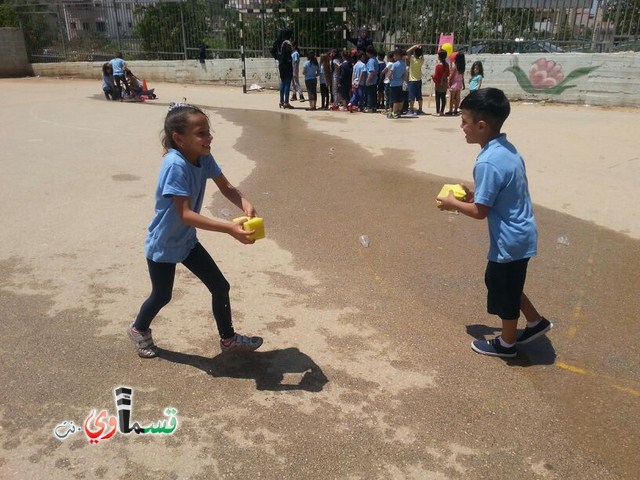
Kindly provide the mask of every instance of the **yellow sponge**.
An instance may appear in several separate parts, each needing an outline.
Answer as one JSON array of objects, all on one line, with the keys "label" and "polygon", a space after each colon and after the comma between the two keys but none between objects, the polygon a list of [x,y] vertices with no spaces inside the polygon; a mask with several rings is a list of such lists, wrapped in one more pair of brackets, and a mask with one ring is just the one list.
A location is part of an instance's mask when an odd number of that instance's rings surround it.
[{"label": "yellow sponge", "polygon": [[245,220],[245,222],[243,225],[243,230],[248,231],[255,230],[255,232],[247,238],[257,240],[265,238],[265,234],[263,218],[259,217],[248,217],[244,216],[235,218],[233,222]]},{"label": "yellow sponge", "polygon": [[[449,195],[449,191],[453,191],[454,197],[459,200],[463,200],[467,194],[461,184],[445,184],[442,188],[437,197],[445,197]],[[441,202],[436,199],[436,203],[439,205]]]}]

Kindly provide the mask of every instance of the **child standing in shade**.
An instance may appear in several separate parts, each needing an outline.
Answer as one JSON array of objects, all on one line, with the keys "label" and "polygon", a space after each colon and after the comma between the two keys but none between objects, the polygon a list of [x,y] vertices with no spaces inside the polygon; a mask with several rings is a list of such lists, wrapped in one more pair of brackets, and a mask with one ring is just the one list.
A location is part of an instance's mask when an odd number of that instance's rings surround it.
[{"label": "child standing in shade", "polygon": [[460,104],[461,92],[465,87],[464,80],[464,74],[466,66],[465,57],[463,52],[456,52],[453,63],[450,69],[449,81],[450,101],[450,107],[447,115],[458,115],[458,109]]},{"label": "child standing in shade", "polygon": [[389,69],[390,73],[390,95],[391,111],[388,115],[388,118],[393,119],[398,119],[402,111],[404,101],[403,94],[403,84],[407,78],[407,64],[404,56],[405,52],[398,48],[394,53],[394,62]]},{"label": "child standing in shade", "polygon": [[158,349],[153,340],[150,325],[159,312],[171,299],[177,262],[181,263],[204,283],[212,295],[212,310],[220,337],[220,346],[223,353],[254,351],[263,344],[262,338],[241,335],[235,332],[232,323],[229,293],[229,284],[214,261],[196,237],[196,229],[227,233],[243,244],[255,243],[249,236],[255,231],[245,231],[241,225],[245,222],[231,223],[204,217],[200,212],[204,199],[206,181],[211,178],[225,197],[250,217],[256,216],[255,207],[226,178],[210,152],[212,139],[208,117],[200,108],[186,104],[171,104],[164,123],[164,136],[162,144],[166,152],[161,165],[155,196],[155,215],[149,226],[145,244],[145,251],[152,287],[151,294],[141,307],[136,319],[126,330],[140,358],[151,358],[157,356]]},{"label": "child standing in shade", "polygon": [[298,93],[300,102],[304,102],[305,100],[301,86],[299,80],[300,53],[297,42],[292,42],[292,49],[291,56],[293,71],[291,86],[291,90],[293,90],[293,93],[291,97],[291,101],[298,100]]},{"label": "child standing in shade", "polygon": [[317,98],[317,87],[320,70],[319,64],[314,52],[312,50],[309,54],[303,68],[303,73],[309,101],[309,107],[305,110],[316,110]]},{"label": "child standing in shade", "polygon": [[484,72],[483,74],[483,65],[481,61],[475,61],[472,65],[470,72],[469,91],[473,92],[481,88]]},{"label": "child standing in shade", "polygon": [[365,61],[366,55],[364,51],[359,51],[357,54],[357,61],[353,67],[352,78],[352,95],[347,108],[351,111],[355,110],[356,111],[362,110],[364,106],[366,98],[365,82],[366,76],[366,66]]},{"label": "child standing in shade", "polygon": [[319,58],[319,63],[320,69],[318,78],[319,82],[321,99],[321,110],[328,110],[329,106],[330,96],[331,75],[330,70],[331,70],[331,66],[329,54],[321,54]]},{"label": "child standing in shade", "polygon": [[[424,62],[423,50],[421,45],[418,44],[411,47],[407,50],[407,54],[409,57],[409,80],[408,85],[409,99],[409,114],[425,115],[423,108],[422,83],[422,70]],[[414,105],[417,100],[418,106],[418,111],[414,110]]]},{"label": "child standing in shade", "polygon": [[[537,227],[529,191],[524,161],[516,149],[501,131],[502,125],[511,112],[509,101],[500,89],[487,88],[470,93],[461,103],[461,124],[467,143],[478,143],[482,148],[476,160],[473,172],[475,192],[463,187],[467,193],[463,200],[456,199],[451,191],[447,197],[438,197],[441,209],[458,211],[472,218],[488,220],[490,243],[485,278],[487,289],[487,313],[500,317],[502,324],[502,335],[491,340],[476,340],[470,345],[475,352],[485,355],[504,357],[516,357],[517,346],[533,341],[552,329],[553,324],[540,315],[524,292],[524,287],[529,259],[537,254]],[[524,330],[518,336],[517,325],[521,311],[527,322]]]},{"label": "child standing in shade", "polygon": [[438,54],[439,63],[435,66],[434,72],[431,78],[434,84],[436,109],[435,116],[443,116],[446,104],[446,93],[448,88],[449,68],[446,60],[447,58],[447,52],[441,49]]}]

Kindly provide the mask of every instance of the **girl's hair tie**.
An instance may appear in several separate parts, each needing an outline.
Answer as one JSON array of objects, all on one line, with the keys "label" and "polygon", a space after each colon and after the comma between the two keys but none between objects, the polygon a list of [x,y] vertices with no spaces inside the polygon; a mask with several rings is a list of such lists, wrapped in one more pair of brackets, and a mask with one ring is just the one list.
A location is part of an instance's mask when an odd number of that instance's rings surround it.
[{"label": "girl's hair tie", "polygon": [[188,107],[193,108],[191,104],[186,103],[186,97],[183,97],[183,101],[181,102],[172,102],[170,103],[168,108],[168,112],[170,112],[176,109]]}]

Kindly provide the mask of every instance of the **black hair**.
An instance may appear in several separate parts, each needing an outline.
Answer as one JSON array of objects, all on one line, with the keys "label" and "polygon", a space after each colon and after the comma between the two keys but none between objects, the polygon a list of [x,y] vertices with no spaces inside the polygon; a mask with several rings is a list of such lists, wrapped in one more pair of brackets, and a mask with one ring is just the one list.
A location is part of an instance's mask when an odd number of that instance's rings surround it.
[{"label": "black hair", "polygon": [[508,117],[510,113],[510,104],[506,96],[502,90],[489,87],[472,92],[464,98],[459,106],[460,110],[465,110],[469,112],[475,122],[482,120],[486,122],[494,131],[499,132],[504,122]]},{"label": "black hair", "polygon": [[419,47],[418,47],[414,50],[414,54],[417,59],[421,58],[423,54],[423,49]]},{"label": "black hair", "polygon": [[178,149],[178,146],[174,142],[172,135],[175,132],[180,134],[184,134],[190,122],[190,117],[195,114],[199,114],[204,115],[208,120],[208,117],[205,112],[198,107],[189,104],[183,103],[174,104],[172,103],[165,118],[162,141],[162,145],[166,151],[171,148]]},{"label": "black hair", "polygon": [[441,63],[445,63],[448,53],[444,50],[442,49],[438,51],[438,57]]},{"label": "black hair", "polygon": [[466,66],[465,56],[463,52],[458,52],[455,57],[455,61],[454,61],[456,68],[456,69],[460,74],[464,74]]},{"label": "black hair", "polygon": [[318,66],[318,60],[314,51],[313,50],[308,53],[307,57],[311,64]]},{"label": "black hair", "polygon": [[387,54],[383,51],[378,51],[378,58],[383,60],[386,55]]},{"label": "black hair", "polygon": [[103,75],[111,75],[113,74],[113,70],[111,65],[109,62],[105,62],[102,67],[102,71]]},{"label": "black hair", "polygon": [[374,46],[372,45],[368,45],[366,48],[366,53],[374,56],[376,55],[376,51]]},{"label": "black hair", "polygon": [[477,69],[477,74],[484,76],[483,69],[483,65],[481,61],[475,61],[472,65],[470,73],[473,75],[474,69]]}]

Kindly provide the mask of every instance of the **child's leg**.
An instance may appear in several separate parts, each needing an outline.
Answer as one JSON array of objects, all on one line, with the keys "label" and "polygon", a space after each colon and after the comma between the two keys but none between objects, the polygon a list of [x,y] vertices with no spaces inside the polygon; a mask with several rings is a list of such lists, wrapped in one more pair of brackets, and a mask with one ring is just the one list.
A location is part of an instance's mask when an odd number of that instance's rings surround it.
[{"label": "child's leg", "polygon": [[140,332],[147,332],[151,323],[161,309],[171,301],[176,265],[172,263],[158,263],[151,260],[147,259],[148,266],[152,287],[151,293],[147,300],[143,303],[134,324],[134,328]]},{"label": "child's leg", "polygon": [[528,323],[538,322],[542,317],[528,298],[524,292],[523,292],[521,296],[520,308]]},{"label": "child's leg", "polygon": [[509,344],[513,344],[516,342],[516,338],[517,326],[518,320],[508,320],[502,319],[502,331],[501,336],[505,343]]},{"label": "child's leg", "polygon": [[212,295],[212,308],[214,317],[220,337],[224,339],[231,338],[235,334],[232,323],[229,293],[230,285],[212,258],[200,243],[197,243],[188,256],[182,263],[204,283]]}]

